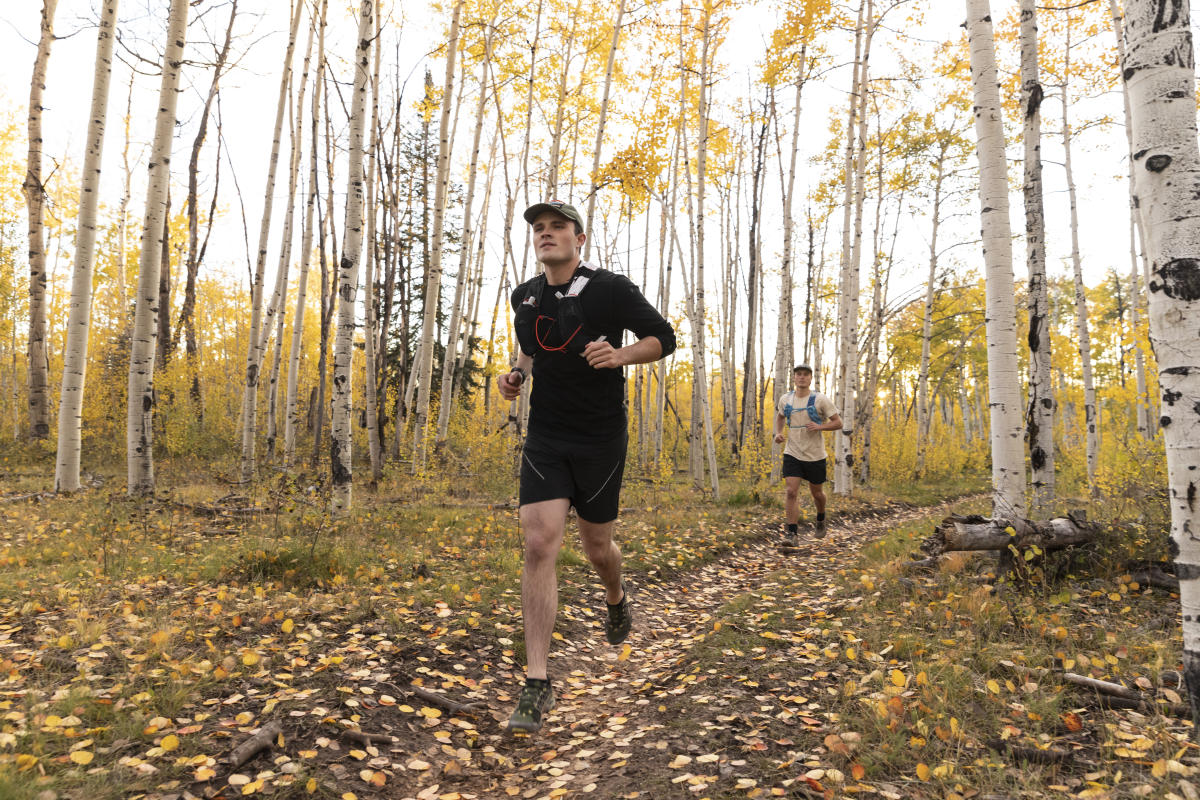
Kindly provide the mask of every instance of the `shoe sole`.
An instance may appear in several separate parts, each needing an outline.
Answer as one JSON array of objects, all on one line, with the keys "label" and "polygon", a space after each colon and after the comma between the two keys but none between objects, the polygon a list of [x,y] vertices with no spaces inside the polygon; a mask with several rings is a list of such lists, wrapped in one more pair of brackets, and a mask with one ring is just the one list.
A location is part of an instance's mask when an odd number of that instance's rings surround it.
[{"label": "shoe sole", "polygon": [[531,723],[515,722],[510,718],[507,730],[511,732],[518,731],[528,733],[537,732],[544,724],[545,718],[555,705],[555,699],[552,694],[549,705],[542,712],[542,721],[537,723],[529,722]]}]

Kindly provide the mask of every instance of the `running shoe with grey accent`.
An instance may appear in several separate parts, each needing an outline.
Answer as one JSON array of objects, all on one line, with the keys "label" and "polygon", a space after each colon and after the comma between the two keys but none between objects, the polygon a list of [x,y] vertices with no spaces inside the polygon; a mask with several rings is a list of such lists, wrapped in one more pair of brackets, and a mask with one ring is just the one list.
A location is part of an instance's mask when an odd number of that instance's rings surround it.
[{"label": "running shoe with grey accent", "polygon": [[814,532],[815,537],[819,539],[824,538],[827,532],[827,524],[825,519],[819,519],[815,521]]},{"label": "running shoe with grey accent", "polygon": [[508,725],[509,731],[537,732],[542,726],[544,717],[553,707],[555,703],[554,693],[549,680],[527,679],[522,689],[516,708],[510,718]]},{"label": "running shoe with grey accent", "polygon": [[617,605],[606,604],[607,610],[607,616],[605,626],[605,632],[607,640],[610,644],[615,645],[622,643],[630,632],[632,621],[632,610],[628,590],[626,586],[622,583],[622,598]]}]

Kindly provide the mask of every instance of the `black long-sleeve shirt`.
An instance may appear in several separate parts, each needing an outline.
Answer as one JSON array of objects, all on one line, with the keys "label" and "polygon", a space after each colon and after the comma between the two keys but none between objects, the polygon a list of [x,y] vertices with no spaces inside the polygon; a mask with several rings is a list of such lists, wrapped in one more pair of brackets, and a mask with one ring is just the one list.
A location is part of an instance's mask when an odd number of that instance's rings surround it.
[{"label": "black long-sleeve shirt", "polygon": [[[539,300],[538,314],[544,318],[536,326],[537,344],[534,351],[529,427],[529,433],[580,441],[600,440],[626,434],[625,370],[616,368],[593,369],[580,354],[545,349],[563,345],[556,322],[558,303],[556,292],[566,293],[568,285],[546,285]],[[603,334],[614,348],[621,347],[624,331],[629,329],[639,340],[653,335],[660,340],[663,358],[675,351],[676,343],[673,327],[646,299],[637,286],[626,277],[606,270],[598,270],[579,297],[586,324],[597,336]],[[511,303],[514,312],[528,295],[532,280],[521,284],[512,292]]]}]

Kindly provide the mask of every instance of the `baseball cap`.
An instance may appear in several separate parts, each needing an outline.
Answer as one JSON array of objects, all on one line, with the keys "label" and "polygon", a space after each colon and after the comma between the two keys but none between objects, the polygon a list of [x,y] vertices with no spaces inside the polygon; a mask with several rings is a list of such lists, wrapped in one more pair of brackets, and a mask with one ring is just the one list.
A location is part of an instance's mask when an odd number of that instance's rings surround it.
[{"label": "baseball cap", "polygon": [[533,204],[525,210],[523,217],[527,223],[532,224],[538,216],[547,211],[556,213],[578,224],[581,229],[585,227],[583,218],[575,207],[560,200],[552,200]]}]

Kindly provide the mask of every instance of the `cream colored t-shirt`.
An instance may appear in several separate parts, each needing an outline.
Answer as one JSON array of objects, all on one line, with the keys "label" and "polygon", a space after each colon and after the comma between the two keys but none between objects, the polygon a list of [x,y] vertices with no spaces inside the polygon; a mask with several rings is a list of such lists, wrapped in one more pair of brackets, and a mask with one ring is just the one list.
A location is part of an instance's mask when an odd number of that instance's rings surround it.
[{"label": "cream colored t-shirt", "polygon": [[[788,431],[784,453],[802,461],[818,461],[827,458],[822,431],[810,431],[804,427],[810,418],[806,408],[810,396],[796,398],[794,390],[781,395],[777,403],[777,413],[785,417],[785,425]],[[832,401],[820,392],[810,392],[815,398],[815,408],[823,424],[838,413]],[[785,407],[790,404],[792,409],[789,421],[785,411]]]}]

